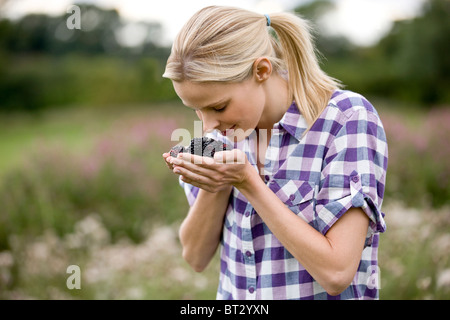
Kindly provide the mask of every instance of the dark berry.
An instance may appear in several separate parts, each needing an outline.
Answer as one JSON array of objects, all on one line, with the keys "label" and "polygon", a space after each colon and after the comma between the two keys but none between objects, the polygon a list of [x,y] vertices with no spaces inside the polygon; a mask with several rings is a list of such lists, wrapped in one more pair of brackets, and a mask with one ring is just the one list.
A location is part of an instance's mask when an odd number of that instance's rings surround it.
[{"label": "dark berry", "polygon": [[178,154],[184,152],[184,147],[180,145],[175,145],[177,146],[172,147],[170,151],[170,156],[175,157],[177,157]]},{"label": "dark berry", "polygon": [[192,154],[202,156],[203,150],[203,138],[193,138],[187,148],[188,152]]},{"label": "dark berry", "polygon": [[193,154],[202,156],[213,157],[216,152],[227,150],[232,150],[232,148],[226,144],[207,137],[203,137],[199,138],[193,138],[188,146],[184,147],[178,145],[173,147],[170,152],[170,156],[177,157],[178,153],[185,152]]}]

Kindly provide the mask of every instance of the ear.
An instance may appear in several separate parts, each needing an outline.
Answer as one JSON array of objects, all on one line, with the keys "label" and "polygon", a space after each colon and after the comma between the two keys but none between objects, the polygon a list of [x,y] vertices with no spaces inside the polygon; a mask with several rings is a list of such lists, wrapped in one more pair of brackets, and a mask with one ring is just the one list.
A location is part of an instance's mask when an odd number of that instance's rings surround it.
[{"label": "ear", "polygon": [[270,76],[272,73],[272,65],[269,59],[265,57],[260,57],[254,62],[253,69],[253,74],[255,79],[259,82],[263,82],[267,80]]}]

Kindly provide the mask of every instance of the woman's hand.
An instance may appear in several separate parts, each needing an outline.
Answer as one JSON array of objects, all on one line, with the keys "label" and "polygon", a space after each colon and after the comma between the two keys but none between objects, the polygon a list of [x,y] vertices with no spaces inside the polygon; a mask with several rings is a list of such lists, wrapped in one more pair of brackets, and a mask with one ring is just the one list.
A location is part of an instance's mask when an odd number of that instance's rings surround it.
[{"label": "woman's hand", "polygon": [[165,152],[167,153],[163,153],[162,155],[168,168],[173,171],[173,166],[170,162],[170,161],[172,157],[171,157],[169,152]]},{"label": "woman's hand", "polygon": [[218,152],[213,156],[215,158],[203,157],[186,153],[180,153],[177,158],[171,157],[166,157],[168,164],[172,165],[174,173],[181,175],[181,180],[185,182],[210,192],[217,192],[225,189],[232,185],[238,188],[246,183],[250,174],[254,171],[256,172],[247,159],[245,153],[238,149],[233,149],[235,150]]}]

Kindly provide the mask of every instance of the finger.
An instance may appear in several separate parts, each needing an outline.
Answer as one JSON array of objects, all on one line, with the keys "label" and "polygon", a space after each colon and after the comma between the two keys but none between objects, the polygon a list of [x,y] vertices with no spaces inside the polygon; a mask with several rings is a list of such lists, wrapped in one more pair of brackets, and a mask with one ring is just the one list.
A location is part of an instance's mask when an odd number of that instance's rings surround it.
[{"label": "finger", "polygon": [[164,159],[164,160],[168,161],[173,157],[169,154],[171,153],[163,153],[162,155]]},{"label": "finger", "polygon": [[207,186],[208,178],[206,177],[191,171],[185,168],[177,166],[176,165],[173,171],[173,172],[180,175],[182,181],[193,185],[202,188],[204,188],[206,184]]},{"label": "finger", "polygon": [[[171,162],[173,166],[177,166],[185,169],[198,175],[204,176],[206,177],[210,177],[214,176],[215,172],[214,172],[213,168],[208,167],[207,168],[205,164],[195,164],[193,159],[188,157],[192,162],[184,160],[185,159],[181,157],[173,158],[172,156]],[[209,161],[213,163],[214,163],[214,160],[210,159]]]},{"label": "finger", "polygon": [[169,153],[163,153],[163,157],[168,168],[172,170],[173,168],[173,166],[171,162],[170,161],[172,157],[171,157]]},{"label": "finger", "polygon": [[214,159],[216,163],[225,163],[225,164],[229,163],[236,164],[241,163],[241,164],[245,163],[245,153],[244,153],[238,149],[233,149],[233,150],[217,152],[214,156]]},{"label": "finger", "polygon": [[170,161],[172,157],[169,153],[163,153],[162,155],[163,157],[166,162],[170,162]]},{"label": "finger", "polygon": [[182,153],[178,154],[177,159],[179,159],[201,166],[203,166],[207,167],[213,165],[215,162],[213,158],[208,157],[204,157],[192,154],[186,153]]}]

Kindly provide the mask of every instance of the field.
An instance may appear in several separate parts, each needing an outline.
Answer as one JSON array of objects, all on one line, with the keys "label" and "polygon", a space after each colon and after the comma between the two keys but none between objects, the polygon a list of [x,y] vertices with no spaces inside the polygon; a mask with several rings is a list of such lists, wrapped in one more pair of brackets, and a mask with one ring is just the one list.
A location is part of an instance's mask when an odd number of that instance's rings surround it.
[{"label": "field", "polygon": [[[178,227],[188,208],[186,200],[175,176],[166,168],[161,156],[173,142],[169,139],[174,128],[186,128],[192,132],[195,113],[174,103],[149,105],[109,106],[98,109],[85,107],[58,109],[36,115],[4,115],[0,120],[0,299],[214,299],[217,286],[219,261],[217,255],[204,273],[194,273],[183,260],[177,235]],[[386,195],[382,210],[386,213],[387,231],[381,235],[380,263],[381,273],[381,299],[450,299],[450,166],[447,160],[450,156],[450,108],[438,108],[428,111],[418,108],[393,107],[393,102],[376,101],[387,134],[389,146],[389,165]],[[79,266],[81,271],[80,289],[69,289],[67,268],[72,265]]]}]

